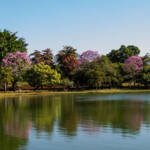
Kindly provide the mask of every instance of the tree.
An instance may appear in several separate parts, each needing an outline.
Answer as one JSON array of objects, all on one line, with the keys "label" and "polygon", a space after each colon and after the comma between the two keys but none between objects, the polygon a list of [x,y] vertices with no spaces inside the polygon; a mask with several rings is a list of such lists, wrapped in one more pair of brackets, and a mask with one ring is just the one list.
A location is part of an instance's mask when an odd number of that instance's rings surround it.
[{"label": "tree", "polygon": [[27,54],[26,52],[20,52],[18,51],[13,53],[9,53],[3,58],[2,62],[4,67],[8,67],[11,68],[13,77],[12,84],[13,91],[14,90],[16,90],[17,82],[21,79],[23,74],[28,67],[29,67],[30,63],[30,59]]},{"label": "tree", "polygon": [[59,51],[59,52],[56,57],[57,57],[57,61],[64,77],[66,77],[71,78],[74,72],[77,68],[78,67],[78,63],[76,49],[72,48],[74,47],[68,46],[66,46],[62,49],[64,50]]},{"label": "tree", "polygon": [[148,52],[143,58],[143,63],[144,63],[143,67],[143,71],[141,73],[139,78],[140,82],[140,83],[144,84],[145,87],[150,87],[150,55]]},{"label": "tree", "polygon": [[53,55],[51,49],[45,49],[44,51],[43,49],[43,54],[44,64],[48,65],[52,67],[54,65],[53,60]]},{"label": "tree", "polygon": [[112,63],[108,57],[103,55],[101,57],[95,60],[96,62],[104,73],[104,78],[105,76],[103,83],[103,87],[116,87],[121,86],[121,84],[123,80],[121,76],[121,72],[120,68],[121,68],[119,63]]},{"label": "tree", "polygon": [[128,58],[131,56],[134,56],[139,54],[140,53],[140,49],[138,47],[131,45],[127,46],[127,47],[123,45],[118,49],[117,50],[113,50],[107,55],[112,62],[115,63],[119,62],[122,63]]},{"label": "tree", "polygon": [[143,69],[143,61],[141,57],[137,56],[132,56],[130,57],[126,60],[125,61],[123,66],[123,70],[127,73],[128,77],[131,78],[135,86],[136,81],[136,77]]},{"label": "tree", "polygon": [[27,51],[27,45],[28,45],[23,38],[21,38],[17,37],[16,33],[17,32],[13,33],[7,30],[2,30],[4,31],[0,31],[0,61],[5,57],[7,53],[10,53],[18,51],[25,52]]},{"label": "tree", "polygon": [[4,91],[7,91],[7,87],[9,83],[10,84],[12,82],[13,78],[12,71],[10,67],[1,67],[0,70],[0,82],[4,87]]},{"label": "tree", "polygon": [[33,64],[37,64],[42,62],[47,65],[52,66],[54,65],[53,60],[53,55],[51,49],[47,48],[49,49],[41,50],[43,51],[36,50],[31,54],[30,55],[31,59]]},{"label": "tree", "polygon": [[141,83],[142,83],[147,87],[149,87],[150,85],[150,65],[145,65],[147,66],[144,66],[141,76]]},{"label": "tree", "polygon": [[69,80],[68,78],[64,78],[61,82],[62,87],[63,85],[64,90],[68,90],[66,89],[73,87],[74,83],[74,82]]},{"label": "tree", "polygon": [[26,76],[26,80],[29,84],[30,85],[36,89],[43,88],[45,86],[51,86],[59,84],[61,79],[61,75],[55,70],[53,68],[52,70],[50,66],[46,65],[42,62],[43,63],[36,64],[32,66],[28,71],[27,69]]},{"label": "tree", "polygon": [[91,62],[95,60],[96,58],[100,57],[100,56],[97,51],[88,50],[84,52],[80,55],[79,60],[80,65],[81,64],[87,62]]},{"label": "tree", "polygon": [[30,53],[31,60],[33,64],[37,64],[43,62],[43,58],[41,52],[42,51],[36,50],[31,54]]},{"label": "tree", "polygon": [[150,53],[147,53],[143,58],[144,65],[150,64]]},{"label": "tree", "polygon": [[95,65],[95,68],[93,65],[93,68],[86,71],[88,72],[85,72],[85,79],[88,81],[86,81],[88,86],[93,88],[97,88],[102,87],[105,77],[105,76],[104,72],[100,69],[101,68]]},{"label": "tree", "polygon": [[121,86],[122,80],[120,70],[120,65],[118,64],[113,64],[109,59],[107,56],[102,56],[98,58],[91,62],[88,62],[81,64],[74,77],[76,85],[78,86],[83,85],[81,86],[86,86],[94,88],[108,88]]},{"label": "tree", "polygon": [[74,82],[79,89],[80,85],[82,87],[97,88],[101,87],[102,83],[104,80],[104,74],[97,63],[93,62],[86,62],[82,64],[81,64],[80,68],[77,70],[74,76]]}]

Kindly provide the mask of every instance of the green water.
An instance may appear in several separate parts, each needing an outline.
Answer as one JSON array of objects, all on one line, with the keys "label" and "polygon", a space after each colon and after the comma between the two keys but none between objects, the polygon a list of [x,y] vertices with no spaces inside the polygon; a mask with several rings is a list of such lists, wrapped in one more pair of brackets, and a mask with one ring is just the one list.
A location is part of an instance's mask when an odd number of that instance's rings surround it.
[{"label": "green water", "polygon": [[148,150],[150,147],[150,94],[106,94],[108,95],[94,94],[69,95],[46,96],[25,96],[4,98],[0,100],[0,150],[85,150]]}]

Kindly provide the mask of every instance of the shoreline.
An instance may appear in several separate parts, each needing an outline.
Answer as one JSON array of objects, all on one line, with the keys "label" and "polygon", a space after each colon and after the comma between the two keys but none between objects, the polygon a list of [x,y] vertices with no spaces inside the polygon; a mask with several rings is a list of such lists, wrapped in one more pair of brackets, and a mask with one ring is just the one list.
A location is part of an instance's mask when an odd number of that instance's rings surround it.
[{"label": "shoreline", "polygon": [[113,94],[128,93],[150,93],[150,89],[102,89],[102,90],[100,89],[98,90],[91,90],[75,91],[55,91],[41,90],[35,91],[31,90],[27,90],[15,91],[16,92],[12,91],[9,91],[5,92],[1,91],[0,93],[0,97],[11,96],[31,95],[47,95],[62,94]]}]

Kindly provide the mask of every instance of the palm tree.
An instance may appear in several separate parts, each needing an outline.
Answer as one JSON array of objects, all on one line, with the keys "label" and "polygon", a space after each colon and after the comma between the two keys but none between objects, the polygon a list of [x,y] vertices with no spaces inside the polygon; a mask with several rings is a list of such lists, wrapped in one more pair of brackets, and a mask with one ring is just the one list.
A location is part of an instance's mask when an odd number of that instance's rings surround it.
[{"label": "palm tree", "polygon": [[45,64],[51,66],[51,68],[54,64],[53,63],[53,55],[51,49],[48,48],[48,49],[43,50],[42,53],[43,51],[43,56],[44,62]]},{"label": "palm tree", "polygon": [[56,57],[57,57],[57,61],[61,70],[62,70],[63,74],[65,77],[69,77],[69,79],[76,68],[77,68],[78,64],[76,49],[72,48],[74,47],[68,46],[66,46],[60,51],[59,52]]},{"label": "palm tree", "polygon": [[31,55],[30,53],[31,60],[33,64],[37,64],[41,62],[43,62],[43,58],[41,52],[39,50],[35,50]]}]

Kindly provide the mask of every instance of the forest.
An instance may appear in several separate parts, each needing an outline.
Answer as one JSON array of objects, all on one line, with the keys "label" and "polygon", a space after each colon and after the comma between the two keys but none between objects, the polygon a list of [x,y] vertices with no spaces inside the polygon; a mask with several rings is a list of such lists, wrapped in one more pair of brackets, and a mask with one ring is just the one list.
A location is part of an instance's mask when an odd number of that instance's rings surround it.
[{"label": "forest", "polygon": [[87,89],[123,88],[127,88],[146,89],[150,87],[150,54],[140,55],[141,50],[137,46],[133,45],[127,45],[129,46],[122,45],[117,49],[112,49],[108,54],[104,55],[99,52],[101,51],[89,50],[85,50],[80,55],[77,51],[77,49],[71,46],[63,46],[55,56],[50,48],[46,48],[43,50],[36,50],[30,54],[28,53],[26,40],[24,38],[18,37],[16,32],[14,33],[8,30],[0,30],[0,89],[4,91],[10,90],[27,89],[39,90],[46,89],[60,90]]}]

